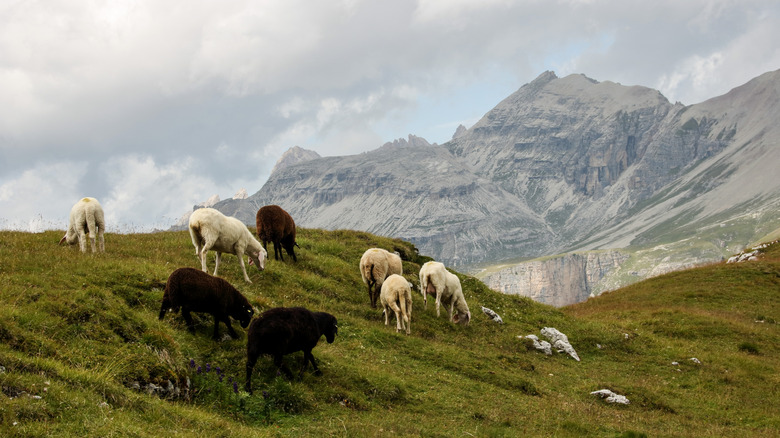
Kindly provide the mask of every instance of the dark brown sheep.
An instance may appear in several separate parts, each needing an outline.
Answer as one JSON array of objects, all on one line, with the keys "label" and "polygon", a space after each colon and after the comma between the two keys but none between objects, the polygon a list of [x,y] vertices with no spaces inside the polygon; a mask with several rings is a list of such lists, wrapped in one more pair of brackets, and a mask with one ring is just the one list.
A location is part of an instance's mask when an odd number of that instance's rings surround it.
[{"label": "dark brown sheep", "polygon": [[232,338],[238,337],[231,324],[229,317],[239,321],[241,327],[246,328],[249,324],[254,314],[254,310],[246,298],[227,281],[193,268],[178,268],[168,278],[158,319],[162,320],[169,308],[175,313],[180,308],[189,330],[194,333],[194,327],[190,312],[202,312],[211,314],[214,318],[214,340],[218,340],[218,325],[220,321],[224,322]]},{"label": "dark brown sheep", "polygon": [[310,361],[315,371],[315,375],[321,375],[311,351],[317,344],[321,336],[324,334],[328,343],[333,343],[337,332],[337,320],[333,315],[323,312],[313,312],[301,307],[288,308],[280,307],[267,310],[252,322],[248,330],[246,376],[245,390],[251,394],[251,377],[254,366],[260,355],[266,354],[273,356],[275,366],[286,374],[287,378],[292,379],[292,372],[282,363],[282,356],[302,350],[304,354],[304,362],[299,375],[301,379]]},{"label": "dark brown sheep", "polygon": [[295,223],[291,216],[287,212],[277,205],[268,205],[260,208],[256,215],[256,222],[257,234],[263,245],[266,250],[268,242],[274,243],[274,252],[275,260],[283,260],[282,248],[284,248],[288,255],[295,261],[298,261],[294,251],[294,247],[298,246],[296,242],[296,228]]}]

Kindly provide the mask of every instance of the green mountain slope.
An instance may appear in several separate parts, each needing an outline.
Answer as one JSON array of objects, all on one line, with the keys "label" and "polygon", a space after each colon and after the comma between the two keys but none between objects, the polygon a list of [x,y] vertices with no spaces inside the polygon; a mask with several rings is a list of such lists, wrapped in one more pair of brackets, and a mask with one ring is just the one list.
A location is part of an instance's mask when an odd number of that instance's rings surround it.
[{"label": "green mountain slope", "polygon": [[[156,320],[166,278],[177,267],[198,265],[187,232],[106,236],[106,255],[81,254],[74,248],[57,247],[60,232],[36,234],[0,231],[0,436],[376,436],[380,435],[487,436],[772,436],[780,426],[779,401],[780,352],[780,255],[776,245],[767,249],[763,261],[733,265],[719,264],[651,279],[572,307],[557,309],[524,298],[497,294],[472,277],[460,275],[473,318],[469,327],[451,325],[415,293],[410,336],[395,333],[394,327],[385,327],[379,310],[371,309],[357,266],[364,250],[375,245],[403,253],[405,276],[416,285],[419,266],[425,261],[409,243],[358,232],[299,229],[299,263],[269,261],[265,272],[249,271],[253,284],[245,284],[235,257],[225,256],[219,272],[261,310],[276,306],[302,306],[335,314],[339,321],[339,334],[332,345],[322,340],[313,352],[324,375],[305,374],[303,380],[291,382],[277,376],[270,358],[262,358],[255,368],[253,396],[233,389],[232,381],[243,387],[246,341],[243,329],[238,340],[211,341],[212,318],[196,314],[197,333],[188,333],[179,313]],[[563,355],[544,356],[517,335],[537,334],[542,327],[554,327],[567,334],[582,362]],[[628,406],[607,404],[589,393],[606,387],[630,398]],[[187,396],[174,397],[144,392],[149,383],[166,386],[169,381]],[[500,326],[482,314],[480,305],[496,310],[506,323]],[[301,365],[301,352],[285,357],[294,372]]]}]

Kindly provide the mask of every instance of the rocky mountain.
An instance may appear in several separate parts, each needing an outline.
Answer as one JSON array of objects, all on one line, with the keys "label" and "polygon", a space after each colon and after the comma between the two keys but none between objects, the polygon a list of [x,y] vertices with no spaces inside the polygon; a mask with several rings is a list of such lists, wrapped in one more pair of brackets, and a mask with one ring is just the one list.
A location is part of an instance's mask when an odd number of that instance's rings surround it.
[{"label": "rocky mountain", "polygon": [[277,161],[271,173],[273,173],[286,167],[314,159],[321,158],[321,156],[315,151],[304,149],[298,146],[294,146],[286,151]]},{"label": "rocky mountain", "polygon": [[[548,71],[501,102],[468,130],[459,129],[452,141],[440,146],[414,141],[387,145],[374,151],[352,156],[316,158],[275,170],[262,189],[245,200],[225,200],[214,206],[251,224],[258,207],[273,203],[285,207],[301,226],[356,229],[407,239],[415,243],[421,252],[460,269],[501,263],[508,260],[601,249],[619,249],[629,257],[619,263],[631,267],[630,274],[618,267],[595,282],[632,281],[650,274],[665,258],[669,267],[716,259],[780,225],[780,179],[775,174],[780,165],[778,150],[780,107],[780,70],[762,75],[725,95],[694,105],[672,104],[655,89],[593,80],[580,74],[559,78]],[[603,287],[592,283],[596,277],[586,272],[579,276],[559,274],[577,284],[590,277],[588,285],[553,301],[559,305],[577,301]],[[576,257],[560,257],[570,269],[579,269]]]},{"label": "rocky mountain", "polygon": [[[389,148],[412,147],[418,147],[431,146],[431,144],[424,138],[409,134],[407,139],[400,138],[395,140],[391,142],[386,142],[381,148]],[[436,145],[436,143],[433,144]]]}]

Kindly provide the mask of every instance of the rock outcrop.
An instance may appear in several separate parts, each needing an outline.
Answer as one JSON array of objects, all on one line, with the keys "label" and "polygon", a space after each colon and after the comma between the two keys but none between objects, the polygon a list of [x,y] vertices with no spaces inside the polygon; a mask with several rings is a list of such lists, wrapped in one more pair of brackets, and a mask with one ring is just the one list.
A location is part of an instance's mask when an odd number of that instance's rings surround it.
[{"label": "rock outcrop", "polygon": [[313,160],[321,157],[316,151],[308,150],[298,146],[294,146],[286,151],[277,161],[271,173],[272,174],[280,170],[293,165],[307,161]]},{"label": "rock outcrop", "polygon": [[570,254],[539,261],[531,261],[508,267],[482,277],[482,281],[492,289],[506,294],[526,296],[536,301],[555,306],[563,306],[584,301],[592,294],[593,286],[628,259],[628,255],[617,250],[579,254]]}]

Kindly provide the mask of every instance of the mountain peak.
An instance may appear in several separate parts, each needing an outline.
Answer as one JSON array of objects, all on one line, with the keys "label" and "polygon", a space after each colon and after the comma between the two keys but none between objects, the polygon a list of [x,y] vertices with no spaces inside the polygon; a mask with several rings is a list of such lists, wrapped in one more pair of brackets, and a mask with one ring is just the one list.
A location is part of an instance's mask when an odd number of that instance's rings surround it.
[{"label": "mountain peak", "polygon": [[287,150],[279,159],[270,173],[273,174],[277,172],[277,171],[295,164],[315,159],[321,158],[321,156],[315,151],[302,148],[296,145]]},{"label": "mountain peak", "polygon": [[464,135],[468,132],[468,129],[462,124],[460,124],[456,129],[451,139],[455,139],[460,137]]},{"label": "mountain peak", "polygon": [[399,138],[391,142],[387,142],[380,148],[387,148],[394,147],[392,148],[405,147],[421,147],[432,146],[425,138],[409,134],[408,139]]}]

